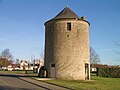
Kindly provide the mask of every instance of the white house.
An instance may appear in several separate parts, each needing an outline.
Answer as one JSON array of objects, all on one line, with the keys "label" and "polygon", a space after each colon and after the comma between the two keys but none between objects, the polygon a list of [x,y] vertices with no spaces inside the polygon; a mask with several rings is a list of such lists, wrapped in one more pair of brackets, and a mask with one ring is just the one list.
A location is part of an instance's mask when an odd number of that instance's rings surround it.
[{"label": "white house", "polygon": [[23,61],[23,59],[20,63],[20,70],[28,70],[28,65],[29,65],[27,61]]}]

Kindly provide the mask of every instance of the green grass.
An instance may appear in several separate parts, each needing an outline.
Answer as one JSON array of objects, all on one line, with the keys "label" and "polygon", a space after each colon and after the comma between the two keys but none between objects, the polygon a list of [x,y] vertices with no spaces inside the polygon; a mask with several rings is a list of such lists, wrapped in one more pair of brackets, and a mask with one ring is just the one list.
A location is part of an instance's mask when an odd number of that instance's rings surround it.
[{"label": "green grass", "polygon": [[26,75],[26,71],[0,71],[1,74],[19,74],[23,75],[21,74],[28,76],[32,76],[30,77],[34,76],[38,76],[38,74],[34,73],[31,72],[33,71],[28,71]]},{"label": "green grass", "polygon": [[71,88],[77,90],[120,90],[120,78],[105,78],[93,76],[91,80],[84,81],[80,80],[74,80],[76,81],[72,80],[61,80],[59,79],[46,81],[48,82],[60,85]]},{"label": "green grass", "polygon": [[25,74],[25,71],[0,71],[0,73],[7,74]]},{"label": "green grass", "polygon": [[[62,80],[58,79],[54,80],[49,80],[45,82],[48,82],[56,84],[67,87],[77,90],[120,90],[120,78],[106,78],[94,76],[92,76],[91,80],[85,80],[87,81],[79,80]],[[0,71],[0,73],[9,74],[25,74],[25,71]],[[36,76],[38,75],[36,74],[26,74],[26,75],[31,77]]]}]

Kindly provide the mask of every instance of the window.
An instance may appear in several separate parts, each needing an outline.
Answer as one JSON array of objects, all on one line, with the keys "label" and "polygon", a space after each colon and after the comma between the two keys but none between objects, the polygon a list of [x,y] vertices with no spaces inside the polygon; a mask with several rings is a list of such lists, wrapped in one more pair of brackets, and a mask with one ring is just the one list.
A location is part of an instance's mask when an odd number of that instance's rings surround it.
[{"label": "window", "polygon": [[67,30],[71,30],[71,23],[67,23]]},{"label": "window", "polygon": [[55,64],[51,64],[51,67],[55,67]]}]

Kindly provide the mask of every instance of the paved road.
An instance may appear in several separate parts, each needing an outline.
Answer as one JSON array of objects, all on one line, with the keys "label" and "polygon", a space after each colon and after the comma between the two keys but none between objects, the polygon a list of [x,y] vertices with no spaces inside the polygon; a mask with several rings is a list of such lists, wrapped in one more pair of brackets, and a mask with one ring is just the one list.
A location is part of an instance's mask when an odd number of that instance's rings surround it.
[{"label": "paved road", "polygon": [[66,88],[65,88],[50,84],[40,81],[39,81],[32,79],[22,76],[18,75],[20,76],[16,75],[14,75],[0,74],[0,90],[71,90]]}]

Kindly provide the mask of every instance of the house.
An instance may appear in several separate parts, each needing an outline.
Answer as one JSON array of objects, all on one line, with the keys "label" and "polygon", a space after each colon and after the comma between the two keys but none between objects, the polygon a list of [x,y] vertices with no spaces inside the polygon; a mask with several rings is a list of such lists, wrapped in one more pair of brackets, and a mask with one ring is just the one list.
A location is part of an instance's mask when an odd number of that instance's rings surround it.
[{"label": "house", "polygon": [[23,61],[23,59],[20,63],[20,70],[28,70],[28,65],[29,65],[27,61]]},{"label": "house", "polygon": [[108,67],[108,65],[98,64],[91,64],[90,68],[91,66],[91,72],[97,72],[97,68],[102,67]]},{"label": "house", "polygon": [[120,66],[119,65],[117,66],[113,66],[101,64],[91,64],[91,72],[97,72],[97,68],[119,68]]},{"label": "house", "polygon": [[36,60],[34,64],[31,64],[24,60],[20,61],[19,65],[15,64],[8,65],[8,67],[1,67],[1,69],[6,69],[10,71],[15,70],[32,70],[36,69],[38,73],[39,71],[39,70],[43,65],[44,67],[44,60],[40,59],[42,60]]},{"label": "house", "polygon": [[12,65],[8,65],[7,69],[10,71],[14,70],[13,69],[13,66]]},{"label": "house", "polygon": [[29,68],[32,68],[30,69],[34,70],[35,73],[39,73],[40,68],[43,66],[44,66],[44,60],[42,59],[38,60],[35,60],[34,64],[31,64]]}]

